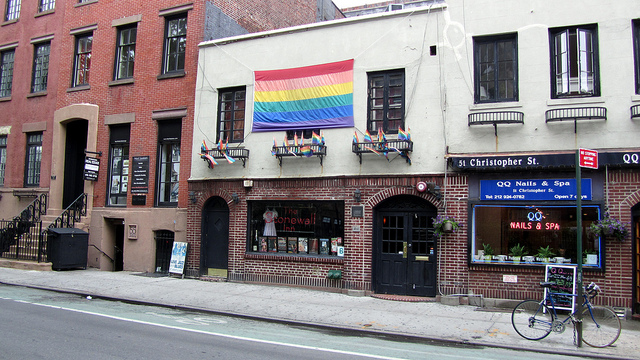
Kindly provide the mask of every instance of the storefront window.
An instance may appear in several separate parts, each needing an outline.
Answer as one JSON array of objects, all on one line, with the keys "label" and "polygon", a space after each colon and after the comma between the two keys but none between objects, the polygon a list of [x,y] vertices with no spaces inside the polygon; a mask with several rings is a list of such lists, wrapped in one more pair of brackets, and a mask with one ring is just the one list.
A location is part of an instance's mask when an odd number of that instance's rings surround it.
[{"label": "storefront window", "polygon": [[474,205],[472,211],[472,233],[470,258],[472,263],[509,264],[516,265],[542,265],[550,263],[577,264],[578,256],[582,256],[584,266],[593,267],[602,267],[601,251],[603,247],[600,238],[592,236],[587,230],[592,222],[600,219],[600,210],[598,206],[583,206],[582,254],[577,254],[576,229],[576,206],[538,206]]},{"label": "storefront window", "polygon": [[249,203],[250,220],[249,231],[248,252],[297,254],[307,256],[340,256],[344,245],[343,240],[344,203],[340,201],[312,201],[308,202],[288,201],[258,201]]}]

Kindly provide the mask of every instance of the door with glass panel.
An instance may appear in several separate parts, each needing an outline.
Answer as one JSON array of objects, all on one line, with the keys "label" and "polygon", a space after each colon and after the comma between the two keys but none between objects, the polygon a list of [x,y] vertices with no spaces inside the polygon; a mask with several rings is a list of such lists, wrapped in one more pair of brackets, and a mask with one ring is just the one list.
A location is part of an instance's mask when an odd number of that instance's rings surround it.
[{"label": "door with glass panel", "polygon": [[418,296],[436,296],[437,247],[433,233],[433,218],[436,214],[433,207],[433,211],[416,209],[396,210],[380,210],[376,217],[376,228],[374,242],[374,290],[377,293]]}]

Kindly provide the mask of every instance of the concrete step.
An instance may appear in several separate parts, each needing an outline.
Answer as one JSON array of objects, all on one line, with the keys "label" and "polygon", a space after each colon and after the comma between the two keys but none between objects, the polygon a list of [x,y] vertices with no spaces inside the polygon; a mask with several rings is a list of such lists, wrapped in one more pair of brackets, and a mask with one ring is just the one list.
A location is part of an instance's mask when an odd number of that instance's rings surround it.
[{"label": "concrete step", "polygon": [[42,262],[22,260],[4,259],[0,259],[0,267],[18,269],[25,270],[48,271],[52,271],[52,263],[48,262]]}]

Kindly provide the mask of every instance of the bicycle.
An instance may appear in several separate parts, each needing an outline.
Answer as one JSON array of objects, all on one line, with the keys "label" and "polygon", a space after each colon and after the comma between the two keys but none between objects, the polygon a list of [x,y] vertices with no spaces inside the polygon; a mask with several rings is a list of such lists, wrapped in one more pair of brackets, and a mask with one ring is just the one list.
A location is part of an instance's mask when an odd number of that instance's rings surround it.
[{"label": "bicycle", "polygon": [[[541,301],[531,300],[525,300],[516,305],[512,313],[512,324],[516,332],[521,336],[529,340],[542,340],[552,332],[561,333],[565,331],[566,323],[570,320],[574,327],[574,344],[576,344],[575,332],[576,316],[576,309],[568,314],[566,319],[560,320],[555,307],[555,303],[552,295],[560,295],[577,297],[576,294],[553,293],[546,290],[546,295]],[[619,337],[621,330],[621,323],[616,313],[609,307],[591,305],[591,301],[600,291],[599,286],[592,282],[584,288],[582,316],[582,341],[591,347],[606,347],[612,345]],[[540,287],[549,288],[556,284],[552,282],[541,282]]]}]

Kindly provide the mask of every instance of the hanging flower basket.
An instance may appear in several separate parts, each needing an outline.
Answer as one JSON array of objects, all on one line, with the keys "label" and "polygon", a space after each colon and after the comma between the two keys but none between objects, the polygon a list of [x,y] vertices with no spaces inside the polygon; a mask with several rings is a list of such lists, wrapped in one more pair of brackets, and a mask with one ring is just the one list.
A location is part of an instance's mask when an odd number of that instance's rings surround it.
[{"label": "hanging flower basket", "polygon": [[442,215],[438,215],[434,220],[434,234],[440,238],[443,234],[452,233],[456,232],[462,224],[457,221],[452,217]]},{"label": "hanging flower basket", "polygon": [[626,224],[618,220],[611,216],[607,210],[605,212],[603,219],[592,223],[589,228],[589,232],[595,236],[607,237],[611,238],[615,238],[620,241],[624,241],[628,234],[629,234],[629,230]]}]

